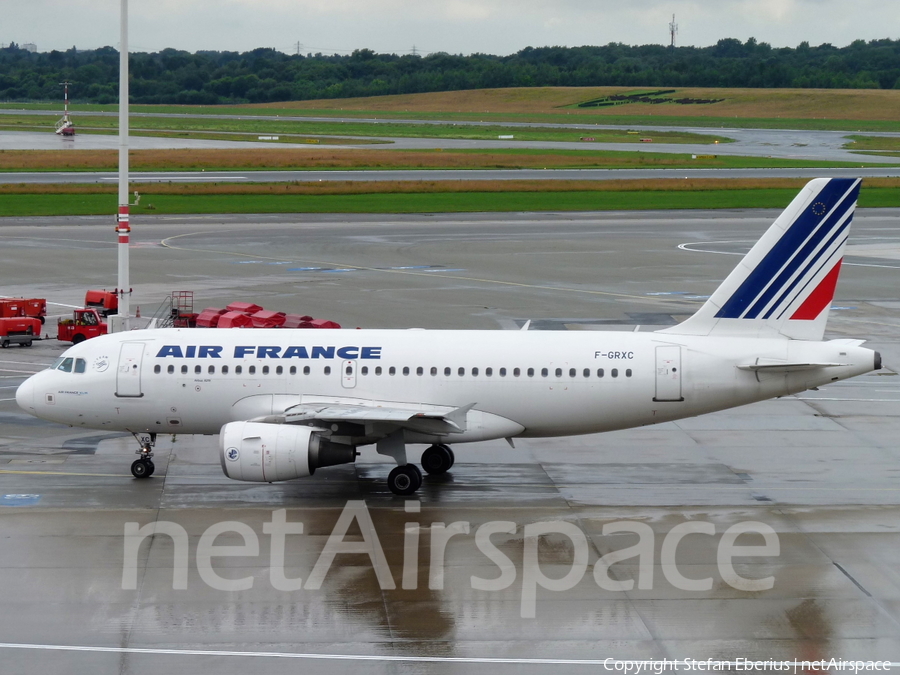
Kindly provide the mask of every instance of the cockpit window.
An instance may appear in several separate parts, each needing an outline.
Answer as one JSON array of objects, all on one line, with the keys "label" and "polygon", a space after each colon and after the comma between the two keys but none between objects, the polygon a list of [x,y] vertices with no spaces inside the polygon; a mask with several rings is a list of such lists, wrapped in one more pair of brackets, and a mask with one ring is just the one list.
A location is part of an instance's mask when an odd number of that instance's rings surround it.
[{"label": "cockpit window", "polygon": [[49,367],[49,369],[53,370],[57,369],[64,359],[64,357],[58,357]]},{"label": "cockpit window", "polygon": [[77,358],[75,361],[74,373],[84,373],[86,368],[86,361],[81,358]]},{"label": "cockpit window", "polygon": [[74,359],[70,357],[64,358],[60,364],[57,369],[64,372],[72,372],[73,363]]}]

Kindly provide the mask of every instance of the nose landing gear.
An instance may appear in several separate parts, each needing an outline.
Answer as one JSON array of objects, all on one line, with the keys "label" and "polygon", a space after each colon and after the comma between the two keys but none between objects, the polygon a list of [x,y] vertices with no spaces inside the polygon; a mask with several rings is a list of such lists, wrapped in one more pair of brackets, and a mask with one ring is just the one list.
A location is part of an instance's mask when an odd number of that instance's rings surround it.
[{"label": "nose landing gear", "polygon": [[134,477],[139,479],[144,478],[149,478],[155,472],[155,466],[151,459],[153,457],[152,446],[155,444],[156,436],[155,432],[148,435],[143,435],[133,434],[140,444],[140,449],[135,452],[140,457],[131,464],[131,472]]}]

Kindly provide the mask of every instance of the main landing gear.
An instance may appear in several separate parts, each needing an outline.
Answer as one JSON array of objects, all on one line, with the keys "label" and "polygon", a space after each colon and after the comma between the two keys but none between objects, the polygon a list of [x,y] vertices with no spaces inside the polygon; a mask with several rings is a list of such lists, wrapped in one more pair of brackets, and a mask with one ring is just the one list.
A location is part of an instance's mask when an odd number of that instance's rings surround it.
[{"label": "main landing gear", "polygon": [[131,464],[131,472],[134,477],[139,479],[144,478],[149,478],[155,472],[155,466],[151,459],[153,456],[152,447],[155,443],[156,437],[156,433],[152,433],[147,436],[140,436],[133,434],[140,444],[140,449],[135,452],[140,457]]},{"label": "main landing gear", "polygon": [[[388,486],[392,493],[399,496],[407,496],[413,494],[422,486],[422,474],[418,467],[408,462],[405,447],[405,440],[401,429],[376,442],[377,453],[391,457],[397,462],[397,466],[390,472],[387,482]],[[453,451],[446,445],[435,444],[429,447],[422,455],[422,465],[426,472],[432,475],[437,475],[445,473],[453,466],[455,459]]]}]

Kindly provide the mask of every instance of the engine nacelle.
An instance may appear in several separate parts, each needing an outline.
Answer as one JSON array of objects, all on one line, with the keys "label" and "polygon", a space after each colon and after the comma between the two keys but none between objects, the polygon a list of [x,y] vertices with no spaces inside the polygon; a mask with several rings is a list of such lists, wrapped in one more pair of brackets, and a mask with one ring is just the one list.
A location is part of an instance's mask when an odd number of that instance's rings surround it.
[{"label": "engine nacelle", "polygon": [[226,477],[242,481],[265,482],[281,481],[312,475],[317,468],[355,462],[356,452],[354,447],[331,442],[314,429],[302,426],[269,424],[249,422],[232,422],[223,426],[220,432],[220,460]]}]

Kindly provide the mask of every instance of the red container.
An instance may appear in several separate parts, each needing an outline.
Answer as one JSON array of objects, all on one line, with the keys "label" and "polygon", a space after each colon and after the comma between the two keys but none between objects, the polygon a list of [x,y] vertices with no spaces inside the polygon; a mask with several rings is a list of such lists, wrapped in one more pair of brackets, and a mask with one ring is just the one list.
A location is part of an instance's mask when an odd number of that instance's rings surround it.
[{"label": "red container", "polygon": [[307,315],[285,314],[285,321],[282,326],[284,328],[300,328],[300,327],[313,319],[313,317]]},{"label": "red container", "polygon": [[338,329],[342,327],[337,323],[332,321],[321,319],[313,319],[307,323],[307,325],[299,326],[302,328],[315,328],[334,329]]},{"label": "red container", "polygon": [[253,303],[243,302],[234,302],[227,305],[227,311],[236,311],[248,314],[253,314],[263,310],[263,307]]},{"label": "red container", "polygon": [[196,323],[196,327],[203,327],[216,328],[222,315],[226,313],[229,310],[217,308],[206,308],[197,316]]},{"label": "red container", "polygon": [[231,328],[248,327],[252,326],[252,320],[247,314],[237,311],[230,311],[221,315],[216,328]]},{"label": "red container", "polygon": [[258,328],[274,328],[283,326],[286,318],[286,314],[282,312],[278,312],[267,310],[261,310],[251,315],[253,327]]},{"label": "red container", "polygon": [[25,315],[25,300],[17,298],[15,299],[4,299],[0,300],[0,317],[6,318],[11,317],[20,317]]}]

